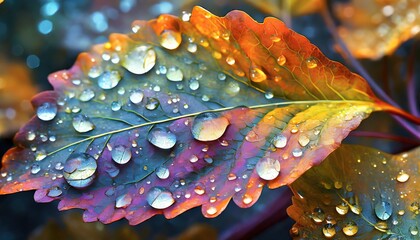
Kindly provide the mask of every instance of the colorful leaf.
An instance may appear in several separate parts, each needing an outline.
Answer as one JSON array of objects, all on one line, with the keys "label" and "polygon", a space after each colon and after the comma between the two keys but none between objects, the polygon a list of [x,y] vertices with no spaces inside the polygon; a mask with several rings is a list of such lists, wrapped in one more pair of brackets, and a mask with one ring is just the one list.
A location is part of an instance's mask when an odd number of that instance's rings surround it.
[{"label": "colorful leaf", "polygon": [[250,207],[257,200],[264,185],[274,188],[291,183],[310,167],[318,164],[339,145],[342,139],[372,111],[388,107],[375,97],[364,80],[341,65],[328,59],[304,37],[288,29],[278,20],[269,17],[260,25],[243,12],[234,11],[223,17],[217,17],[197,6],[190,17],[188,13],[181,18],[165,15],[150,21],[135,21],[132,26],[134,33],[129,35],[113,34],[108,43],[97,46],[89,53],[81,54],[72,69],[52,74],[49,79],[55,91],[41,93],[33,101],[38,116],[21,129],[15,138],[17,146],[4,155],[0,181],[0,194],[36,189],[35,201],[44,202],[60,199],[59,209],[83,208],[85,221],[113,222],[124,217],[132,224],[137,224],[157,214],[172,218],[191,208],[202,205],[202,212],[207,217],[214,217],[220,214],[232,198],[239,207]]},{"label": "colorful leaf", "polygon": [[352,235],[354,239],[418,239],[420,224],[419,206],[420,187],[419,183],[420,163],[420,147],[410,152],[394,155],[387,154],[371,148],[359,146],[343,145],[335,151],[320,165],[309,170],[290,186],[294,193],[292,206],[288,208],[288,213],[296,222],[291,231],[295,239],[323,239],[327,238],[344,239]]},{"label": "colorful leaf", "polygon": [[334,8],[338,18],[342,21],[342,25],[339,27],[338,32],[345,42],[352,54],[359,58],[365,58],[378,59],[385,55],[390,55],[398,48],[400,44],[417,35],[420,31],[420,10],[418,7],[418,1],[414,0],[401,1],[397,0],[377,1],[352,0],[351,3],[337,4]]},{"label": "colorful leaf", "polygon": [[303,4],[302,1],[294,0],[262,0],[256,1],[248,0],[249,3],[260,9],[264,12],[276,16],[280,17],[285,14],[290,14],[294,16],[298,16],[310,14],[318,12],[324,7],[326,3],[325,0],[315,0],[305,1]]}]

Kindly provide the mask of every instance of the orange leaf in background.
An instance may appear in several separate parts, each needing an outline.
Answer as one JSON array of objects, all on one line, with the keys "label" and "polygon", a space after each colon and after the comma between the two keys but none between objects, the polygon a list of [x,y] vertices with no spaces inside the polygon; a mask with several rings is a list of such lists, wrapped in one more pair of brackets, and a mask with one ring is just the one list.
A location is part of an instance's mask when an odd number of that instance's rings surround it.
[{"label": "orange leaf in background", "polygon": [[9,63],[4,60],[0,59],[0,137],[3,136],[9,135],[16,132],[24,123],[28,121],[33,114],[33,110],[30,101],[37,91],[36,87],[34,86],[27,68],[24,64],[16,63]]},{"label": "orange leaf in background", "polygon": [[294,16],[298,16],[310,14],[318,12],[325,6],[325,0],[306,0],[303,2],[300,0],[261,0],[257,1],[253,0],[247,0],[245,1],[252,5],[264,12],[277,17],[281,17],[287,14]]},{"label": "orange leaf in background", "polygon": [[375,1],[354,0],[350,3],[334,5],[334,12],[343,24],[338,28],[338,32],[354,56],[358,58],[363,58],[378,59],[385,55],[390,55],[398,48],[400,44],[417,35],[420,31],[420,9],[418,0],[379,0]]}]

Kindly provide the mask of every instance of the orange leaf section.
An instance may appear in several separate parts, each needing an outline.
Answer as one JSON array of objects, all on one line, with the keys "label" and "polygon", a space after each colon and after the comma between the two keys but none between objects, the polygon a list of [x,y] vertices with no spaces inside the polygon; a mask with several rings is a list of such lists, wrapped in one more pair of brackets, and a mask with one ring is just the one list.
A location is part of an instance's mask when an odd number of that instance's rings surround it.
[{"label": "orange leaf section", "polygon": [[325,0],[306,0],[303,2],[300,0],[261,0],[257,1],[253,0],[247,0],[248,3],[254,6],[262,11],[271,15],[276,16],[281,18],[288,15],[299,16],[315,13],[320,11],[325,5]]},{"label": "orange leaf section", "polygon": [[335,12],[338,18],[342,21],[342,25],[338,30],[339,34],[343,39],[353,55],[359,58],[364,58],[377,59],[391,54],[398,48],[400,44],[417,35],[420,31],[420,10],[418,0],[380,0],[376,1],[354,0],[350,3],[344,4],[337,4],[335,7]]}]

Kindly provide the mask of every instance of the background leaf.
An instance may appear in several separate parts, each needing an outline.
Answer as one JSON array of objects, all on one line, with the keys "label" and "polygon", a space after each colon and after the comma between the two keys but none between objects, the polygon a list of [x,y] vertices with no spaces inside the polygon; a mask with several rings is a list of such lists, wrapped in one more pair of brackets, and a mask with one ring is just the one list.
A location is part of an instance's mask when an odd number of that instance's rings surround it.
[{"label": "background leaf", "polygon": [[343,145],[335,151],[320,165],[309,170],[290,186],[294,192],[293,205],[287,209],[288,213],[296,222],[291,231],[295,239],[323,239],[327,238],[344,239],[352,235],[354,239],[418,239],[420,218],[419,213],[419,200],[420,188],[418,183],[420,168],[420,148],[404,153],[396,155],[390,155],[368,147]]},{"label": "background leaf", "polygon": [[[265,183],[271,188],[291,183],[313,165],[319,164],[372,110],[378,110],[385,106],[372,93],[365,81],[338,63],[329,60],[305,38],[288,29],[278,20],[268,17],[263,24],[258,24],[243,12],[233,11],[223,18],[215,16],[201,8],[195,8],[192,15],[185,13],[181,19],[166,14],[150,21],[135,21],[132,27],[135,34],[125,35],[117,34],[111,35],[108,43],[94,47],[91,52],[81,54],[72,69],[52,74],[49,79],[55,91],[41,93],[32,101],[37,110],[37,117],[20,130],[16,137],[17,148],[12,149],[4,156],[0,182],[0,194],[35,189],[35,201],[44,202],[60,199],[59,209],[85,208],[84,220],[108,223],[126,217],[131,224],[137,224],[157,214],[172,218],[193,207],[202,205],[202,213],[209,218],[220,214],[232,198],[239,207],[250,207],[257,200]],[[285,103],[280,97],[293,100]]]}]

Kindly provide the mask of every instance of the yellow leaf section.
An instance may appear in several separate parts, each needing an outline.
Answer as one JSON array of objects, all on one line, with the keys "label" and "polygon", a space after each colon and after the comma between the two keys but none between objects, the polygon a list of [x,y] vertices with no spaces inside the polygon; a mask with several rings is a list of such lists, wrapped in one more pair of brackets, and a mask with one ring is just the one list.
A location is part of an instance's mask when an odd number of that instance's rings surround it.
[{"label": "yellow leaf section", "polygon": [[287,17],[287,15],[300,16],[315,13],[320,11],[325,5],[325,0],[308,0],[304,1],[298,0],[261,0],[257,1],[251,0],[247,0],[248,3],[254,6],[264,12],[269,14],[280,18]]},{"label": "yellow leaf section", "polygon": [[341,4],[334,5],[334,11],[338,18],[342,21],[342,25],[338,28],[338,32],[354,56],[358,58],[365,58],[376,59],[392,54],[398,48],[400,44],[417,35],[420,31],[420,10],[418,0],[380,0],[374,1],[356,0],[352,0],[351,3]]}]

